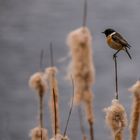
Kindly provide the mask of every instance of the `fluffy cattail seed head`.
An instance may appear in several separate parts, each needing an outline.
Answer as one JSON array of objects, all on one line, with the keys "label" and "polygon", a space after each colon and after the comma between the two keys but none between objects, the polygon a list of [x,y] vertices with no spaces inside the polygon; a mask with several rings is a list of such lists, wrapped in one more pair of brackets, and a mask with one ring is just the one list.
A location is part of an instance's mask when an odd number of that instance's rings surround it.
[{"label": "fluffy cattail seed head", "polygon": [[66,135],[65,137],[62,135],[58,133],[59,134],[55,134],[57,135],[50,139],[51,140],[69,140],[69,139]]},{"label": "fluffy cattail seed head", "polygon": [[138,136],[138,130],[140,118],[140,81],[137,81],[129,90],[131,93],[132,91],[133,97],[132,107],[131,114],[130,129],[130,139],[133,140],[137,140]]},{"label": "fluffy cattail seed head", "polygon": [[106,117],[105,117],[107,125],[111,128],[112,131],[115,138],[119,136],[117,135],[121,135],[120,137],[122,137],[122,132],[123,130],[127,125],[127,116],[125,111],[125,107],[124,109],[123,105],[120,104],[118,100],[114,99],[112,101],[112,105],[104,109],[104,110],[106,113]]},{"label": "fluffy cattail seed head", "polygon": [[67,43],[69,47],[75,47],[75,50],[77,46],[82,46],[80,47],[84,46],[82,47],[87,46],[91,46],[91,42],[92,38],[89,30],[87,27],[83,27],[79,28],[75,30],[70,33],[69,34],[67,39]]},{"label": "fluffy cattail seed head", "polygon": [[48,79],[50,87],[50,99],[49,104],[51,113],[52,125],[52,129],[55,136],[56,133],[60,133],[60,122],[59,107],[59,96],[58,83],[56,77],[57,70],[56,67],[50,67],[45,70],[46,78]]},{"label": "fluffy cattail seed head", "polygon": [[129,91],[133,93],[135,97],[136,96],[139,100],[140,98],[140,81],[137,81],[130,89],[129,87]]},{"label": "fluffy cattail seed head", "polygon": [[76,85],[75,92],[75,98],[74,100],[75,104],[79,104],[80,102],[84,100],[84,93],[90,91],[93,84],[95,80],[95,71],[92,59],[92,51],[91,47],[92,43],[92,37],[88,28],[86,27],[82,27],[75,30],[70,33],[69,34],[67,38],[67,43],[70,49],[71,55],[72,60],[69,67],[69,75],[72,75],[74,80],[75,80]]},{"label": "fluffy cattail seed head", "polygon": [[48,67],[48,69],[47,67],[45,71],[46,77],[46,79],[49,79],[51,77],[55,78],[56,74],[58,71],[56,67]]},{"label": "fluffy cattail seed head", "polygon": [[34,74],[30,77],[29,84],[29,86],[38,93],[39,93],[40,96],[44,96],[42,95],[46,92],[47,88],[47,84],[44,78],[43,73],[39,72],[38,72]]},{"label": "fluffy cattail seed head", "polygon": [[[48,136],[47,131],[45,128],[36,127],[32,129],[30,133],[30,136],[32,140],[41,140],[41,134],[42,136],[42,140],[48,140]],[[42,132],[41,133],[41,131],[42,131]]]}]

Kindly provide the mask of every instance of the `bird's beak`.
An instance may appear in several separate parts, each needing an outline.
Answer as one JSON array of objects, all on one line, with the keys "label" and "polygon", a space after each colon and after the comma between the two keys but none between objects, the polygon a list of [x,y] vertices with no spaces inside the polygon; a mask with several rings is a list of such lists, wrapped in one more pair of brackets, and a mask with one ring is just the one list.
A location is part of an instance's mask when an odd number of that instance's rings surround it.
[{"label": "bird's beak", "polygon": [[104,34],[106,32],[100,32]]}]

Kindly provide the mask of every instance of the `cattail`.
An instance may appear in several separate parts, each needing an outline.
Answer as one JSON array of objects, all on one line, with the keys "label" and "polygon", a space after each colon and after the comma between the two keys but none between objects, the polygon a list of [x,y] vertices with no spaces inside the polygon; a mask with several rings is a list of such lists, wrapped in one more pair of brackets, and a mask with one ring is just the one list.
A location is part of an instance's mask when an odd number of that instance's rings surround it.
[{"label": "cattail", "polygon": [[51,117],[52,119],[52,128],[54,136],[59,133],[60,133],[60,124],[59,109],[59,99],[58,86],[56,77],[57,69],[54,67],[50,67],[48,68],[47,68],[45,72],[46,74],[46,76],[49,81],[51,95],[50,102]]},{"label": "cattail", "polygon": [[[92,86],[95,80],[95,71],[92,59],[92,52],[91,48],[92,44],[92,39],[91,34],[88,28],[85,26],[73,31],[69,34],[67,39],[67,43],[70,49],[72,60],[70,66],[70,70],[69,70],[72,75],[74,79],[76,84],[75,93],[75,100],[74,98],[75,104],[79,105],[80,103],[84,103],[87,118],[90,128],[90,133],[93,132],[93,127],[92,127],[94,119],[93,112],[93,99]],[[92,135],[94,134],[90,134]],[[90,136],[92,137],[94,136]],[[90,138],[92,139],[94,138]]]},{"label": "cattail", "polygon": [[58,133],[59,134],[55,134],[57,135],[50,139],[51,140],[69,140],[69,139],[66,135],[65,137],[62,135]]},{"label": "cattail", "polygon": [[88,28],[86,27],[82,27],[72,32],[68,35],[67,43],[70,48],[72,60],[70,66],[70,73],[72,74],[76,84],[75,93],[75,103],[80,104],[81,102],[86,100],[88,95],[86,94],[90,94],[92,85],[94,83],[95,71],[93,66],[92,57],[91,42],[92,38]]},{"label": "cattail", "polygon": [[39,97],[40,113],[39,127],[38,127],[34,129],[33,130],[34,133],[33,132],[32,140],[38,140],[34,134],[37,134],[40,133],[41,140],[47,140],[46,139],[46,137],[43,139],[43,133],[46,134],[45,129],[43,127],[43,98],[45,93],[47,89],[47,84],[44,78],[44,77],[43,73],[39,72],[36,73],[30,77],[29,84],[30,87],[37,92]]},{"label": "cattail", "polygon": [[109,126],[112,131],[114,139],[117,140],[122,140],[123,138],[123,131],[124,129],[127,125],[127,116],[125,111],[125,107],[124,109],[123,105],[120,104],[118,100],[114,99],[112,101],[112,105],[109,107],[104,109],[104,110],[106,113],[106,117],[105,117],[107,125]]},{"label": "cattail", "polygon": [[43,73],[39,72],[36,73],[30,77],[29,84],[30,87],[37,92],[39,96],[44,96],[45,93],[47,89],[47,85],[43,75]]},{"label": "cattail", "polygon": [[140,81],[138,81],[128,90],[133,93],[133,99],[132,112],[131,116],[130,129],[130,136],[131,136],[130,140],[136,140],[138,136],[138,128],[140,116]]},{"label": "cattail", "polygon": [[48,140],[48,136],[47,131],[45,128],[35,127],[37,128],[33,128],[30,133],[30,136],[32,140],[41,140],[41,136],[42,138],[42,140]]}]

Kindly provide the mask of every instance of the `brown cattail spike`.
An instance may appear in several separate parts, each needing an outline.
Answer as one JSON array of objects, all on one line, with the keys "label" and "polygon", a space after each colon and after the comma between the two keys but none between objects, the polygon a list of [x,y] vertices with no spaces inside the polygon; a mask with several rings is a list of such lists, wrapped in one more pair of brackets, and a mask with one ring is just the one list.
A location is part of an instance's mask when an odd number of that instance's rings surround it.
[{"label": "brown cattail spike", "polygon": [[130,140],[137,140],[138,136],[138,129],[140,118],[140,82],[139,80],[128,90],[133,93],[133,100],[132,111],[131,115],[130,130]]},{"label": "brown cattail spike", "polygon": [[60,124],[59,109],[59,99],[58,86],[56,76],[57,69],[54,67],[50,67],[48,68],[47,68],[45,72],[46,74],[46,76],[49,82],[51,95],[50,100],[50,106],[51,114],[52,124],[52,128],[54,135],[57,135],[55,134],[60,133]]}]

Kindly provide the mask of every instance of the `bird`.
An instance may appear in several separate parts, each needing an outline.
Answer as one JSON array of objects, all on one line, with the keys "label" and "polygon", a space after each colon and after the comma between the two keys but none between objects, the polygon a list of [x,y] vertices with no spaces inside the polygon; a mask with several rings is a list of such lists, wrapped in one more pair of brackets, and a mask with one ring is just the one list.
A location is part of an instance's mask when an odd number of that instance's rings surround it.
[{"label": "bird", "polygon": [[128,50],[129,49],[131,48],[130,44],[128,44],[127,40],[123,38],[121,34],[115,31],[114,29],[109,28],[107,29],[103,32],[102,33],[106,35],[106,40],[107,44],[113,49],[118,51],[113,55],[113,58],[117,57],[117,54],[122,50],[124,50],[126,52],[130,59],[132,59],[132,58]]}]

